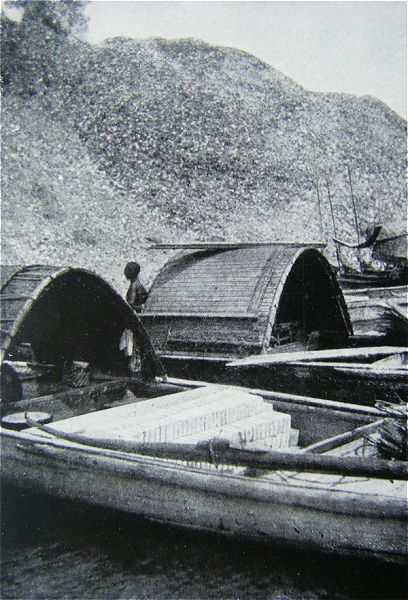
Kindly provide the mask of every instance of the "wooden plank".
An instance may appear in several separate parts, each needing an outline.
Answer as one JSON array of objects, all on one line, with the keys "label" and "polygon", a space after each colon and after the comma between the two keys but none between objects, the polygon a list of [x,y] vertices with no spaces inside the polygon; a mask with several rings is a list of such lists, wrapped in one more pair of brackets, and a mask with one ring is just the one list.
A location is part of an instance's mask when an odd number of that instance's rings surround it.
[{"label": "wooden plank", "polygon": [[141,313],[141,318],[162,318],[176,318],[199,319],[215,318],[230,319],[242,319],[255,320],[257,319],[257,315],[253,313],[218,313],[216,312],[200,313],[177,312],[155,311],[148,310]]},{"label": "wooden plank", "polygon": [[294,361],[290,364],[297,366],[301,366],[333,369],[341,369],[343,368],[351,371],[355,371],[356,373],[366,371],[382,372],[390,370],[395,371],[401,370],[401,373],[408,368],[408,365],[402,365],[401,363],[397,366],[395,365],[377,364],[381,361],[377,361],[373,363],[359,363],[337,362],[313,361]]},{"label": "wooden plank", "polygon": [[[196,346],[206,346],[210,345],[214,347],[219,346],[225,347],[223,346],[233,347],[254,349],[262,347],[262,342],[248,341],[241,339],[228,338],[224,339],[216,338],[207,336],[202,338],[188,336],[184,337],[180,337],[169,335],[168,338],[168,345],[173,346],[173,345]],[[170,351],[168,347],[166,351]]]},{"label": "wooden plank", "polygon": [[195,360],[207,362],[216,362],[225,364],[231,359],[229,358],[217,356],[211,356],[207,354],[203,355],[196,355],[192,353],[188,354],[184,354],[179,352],[170,353],[166,351],[167,352],[159,352],[160,358],[168,358],[180,360],[184,360],[193,361]]},{"label": "wooden plank", "polygon": [[148,249],[215,249],[226,249],[247,248],[267,246],[307,247],[325,247],[327,244],[320,242],[302,242],[286,241],[253,242],[209,242],[173,243],[169,243],[155,244],[148,247]]},{"label": "wooden plank", "polygon": [[408,384],[408,372],[407,368],[393,369],[384,370],[382,369],[375,369],[363,368],[359,370],[354,369],[350,369],[347,367],[334,367],[334,371],[345,374],[348,374],[357,381],[360,376],[363,380],[367,379],[377,379],[379,382],[384,383],[394,380],[399,381],[406,380]]},{"label": "wooden plank", "polygon": [[25,301],[31,299],[31,296],[13,295],[1,294],[0,298],[1,302],[18,301]]},{"label": "wooden plank", "polygon": [[344,358],[367,359],[372,358],[373,360],[377,356],[383,356],[408,351],[408,347],[378,346],[380,347],[347,348],[331,350],[320,350],[314,351],[266,354],[235,360],[227,365],[233,367],[258,366],[283,363],[290,363],[296,361],[312,361],[315,359],[337,359]]},{"label": "wooden plank", "polygon": [[237,433],[231,427],[239,426],[243,440],[258,439],[281,433],[286,434],[287,445],[289,444],[290,416],[276,411],[260,397],[236,389],[222,388],[216,389],[198,388],[184,391],[178,394],[171,394],[139,402],[135,398],[135,402],[85,414],[53,423],[53,427],[66,433],[84,435],[94,439],[98,437],[143,442],[157,442],[196,443],[203,440],[207,440],[219,434],[220,430],[227,432],[238,442]]},{"label": "wooden plank", "polygon": [[303,449],[302,452],[309,453],[320,453],[327,452],[346,444],[360,437],[364,437],[377,431],[380,426],[384,423],[384,419],[380,419],[372,423],[355,428],[354,430],[340,434],[324,440],[317,442]]},{"label": "wooden plank", "polygon": [[385,369],[390,368],[399,368],[408,366],[408,353],[407,352],[388,356],[385,358],[376,361],[371,365],[375,368]]},{"label": "wooden plank", "polygon": [[45,274],[32,275],[30,274],[21,273],[21,274],[16,275],[15,280],[17,281],[24,280],[22,281],[38,282],[42,281],[43,278],[44,280]]},{"label": "wooden plank", "polygon": [[398,296],[403,295],[403,296],[408,294],[408,286],[404,285],[405,286],[393,286],[369,288],[343,289],[343,294],[346,296],[355,296],[366,295],[369,297],[387,297],[392,296],[395,294]]},{"label": "wooden plank", "polygon": [[[329,400],[306,396],[266,390],[257,388],[251,388],[240,386],[238,388],[251,392],[256,395],[260,395],[271,402],[276,401],[284,402],[290,404],[296,404],[311,407],[319,407],[326,410],[337,411],[348,413],[353,413],[361,415],[366,415],[378,418],[388,416],[384,412],[373,407]],[[168,377],[167,384],[178,386],[195,387],[215,386],[215,384],[210,384],[204,381],[183,379],[182,378]],[[223,384],[217,384],[218,387]]]},{"label": "wooden plank", "polygon": [[391,310],[394,315],[399,318],[404,322],[408,322],[408,313],[407,300],[406,298],[403,300],[388,300],[387,303]]}]

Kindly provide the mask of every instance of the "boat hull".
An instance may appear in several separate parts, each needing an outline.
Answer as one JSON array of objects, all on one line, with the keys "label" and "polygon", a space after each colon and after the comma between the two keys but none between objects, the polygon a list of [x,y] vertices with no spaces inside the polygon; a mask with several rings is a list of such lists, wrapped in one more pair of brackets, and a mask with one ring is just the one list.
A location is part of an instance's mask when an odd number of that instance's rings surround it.
[{"label": "boat hull", "polygon": [[2,433],[2,476],[6,482],[66,498],[136,514],[149,519],[185,527],[266,541],[294,544],[327,552],[378,558],[391,562],[401,562],[406,559],[407,519],[405,500],[375,491],[369,494],[357,485],[356,490],[342,487],[339,477],[332,478],[324,475],[276,473],[270,476],[249,477],[240,472],[226,473],[214,467],[205,469],[174,462],[97,449],[58,440],[44,440],[25,433],[7,431]]},{"label": "boat hull", "polygon": [[403,372],[396,374],[381,370],[381,373],[370,372],[358,373],[357,371],[349,372],[323,366],[312,366],[308,364],[287,364],[243,366],[238,369],[227,366],[228,360],[223,361],[206,357],[197,357],[191,358],[166,355],[161,358],[168,372],[174,377],[184,378],[187,376],[191,379],[277,391],[356,404],[374,406],[377,401],[393,401],[397,399],[406,397],[407,382],[407,374]]}]

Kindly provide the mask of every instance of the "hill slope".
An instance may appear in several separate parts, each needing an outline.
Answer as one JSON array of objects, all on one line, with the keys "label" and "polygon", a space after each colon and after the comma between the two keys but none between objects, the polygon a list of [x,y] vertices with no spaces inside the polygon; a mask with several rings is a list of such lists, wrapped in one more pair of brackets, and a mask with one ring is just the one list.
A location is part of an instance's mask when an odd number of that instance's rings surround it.
[{"label": "hill slope", "polygon": [[132,40],[114,39],[99,47],[75,45],[75,55],[82,58],[72,62],[66,83],[54,86],[47,94],[24,98],[6,95],[3,105],[3,258],[3,262],[60,262],[92,267],[119,286],[124,286],[121,271],[124,261],[139,257],[146,266],[145,275],[149,281],[167,256],[143,250],[151,236],[166,241],[241,239],[295,239],[307,241],[321,237],[316,188],[317,181],[323,205],[325,236],[330,239],[333,231],[327,197],[326,179],[334,202],[338,233],[352,242],[355,238],[346,166],[350,167],[361,229],[384,219],[405,218],[405,121],[373,98],[305,92],[299,85],[255,58],[237,50],[212,47],[197,41]]}]

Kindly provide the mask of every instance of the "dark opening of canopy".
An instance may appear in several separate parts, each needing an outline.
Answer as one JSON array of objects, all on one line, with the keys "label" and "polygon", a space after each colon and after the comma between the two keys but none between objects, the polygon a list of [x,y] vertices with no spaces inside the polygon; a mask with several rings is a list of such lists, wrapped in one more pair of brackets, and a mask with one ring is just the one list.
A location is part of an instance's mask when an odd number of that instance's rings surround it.
[{"label": "dark opening of canopy", "polygon": [[145,373],[162,374],[143,328],[127,303],[102,279],[93,273],[80,269],[61,269],[41,267],[26,267],[9,280],[2,289],[2,305],[7,317],[6,321],[11,323],[7,334],[2,343],[5,359],[13,361],[31,360],[37,363],[47,363],[57,366],[74,361],[87,362],[93,369],[104,372],[128,372],[129,358],[120,349],[121,336],[126,329],[132,329],[135,345],[139,348]]},{"label": "dark opening of canopy", "polygon": [[271,345],[285,342],[285,336],[288,341],[296,340],[313,343],[319,346],[338,345],[347,338],[349,332],[346,326],[345,315],[339,302],[338,291],[336,281],[323,256],[314,250],[309,250],[302,253],[295,262],[286,280],[279,302],[278,309],[272,332]]},{"label": "dark opening of canopy", "polygon": [[102,286],[90,283],[90,278],[73,271],[55,280],[34,303],[14,340],[13,347],[18,347],[24,344],[30,344],[37,361],[57,364],[66,361],[85,361],[102,370],[126,368],[125,358],[119,351],[120,338],[125,327],[123,316],[113,302],[110,293]]}]

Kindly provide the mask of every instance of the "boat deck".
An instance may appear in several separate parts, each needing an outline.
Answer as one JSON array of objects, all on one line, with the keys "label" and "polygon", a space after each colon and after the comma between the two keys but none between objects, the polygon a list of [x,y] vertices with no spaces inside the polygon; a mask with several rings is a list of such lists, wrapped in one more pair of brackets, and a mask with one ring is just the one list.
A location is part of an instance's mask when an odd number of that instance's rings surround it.
[{"label": "boat deck", "polygon": [[[57,432],[57,436],[32,426],[24,434],[37,439],[58,440],[58,434],[78,436],[78,442],[61,439],[68,447],[77,446],[82,440],[92,440],[103,445],[113,440],[125,442],[195,444],[216,439],[229,442],[230,447],[248,450],[275,450],[297,454],[310,453],[340,457],[379,458],[376,445],[377,427],[381,420],[362,427],[361,435],[348,441],[346,432],[328,439],[322,439],[303,448],[297,445],[299,431],[291,427],[291,415],[274,409],[273,405],[257,394],[231,387],[213,385],[188,390],[147,400],[138,401],[129,389],[125,396],[126,404],[59,420],[52,423],[52,429]],[[326,491],[337,490],[355,495],[368,493],[382,501],[398,502],[406,500],[406,482],[355,476],[282,470],[260,471],[209,460],[178,460],[166,458],[139,457],[144,460],[203,473],[208,472],[219,475],[250,478],[277,485],[290,483],[292,488]]]}]

